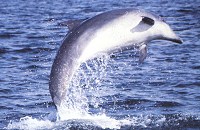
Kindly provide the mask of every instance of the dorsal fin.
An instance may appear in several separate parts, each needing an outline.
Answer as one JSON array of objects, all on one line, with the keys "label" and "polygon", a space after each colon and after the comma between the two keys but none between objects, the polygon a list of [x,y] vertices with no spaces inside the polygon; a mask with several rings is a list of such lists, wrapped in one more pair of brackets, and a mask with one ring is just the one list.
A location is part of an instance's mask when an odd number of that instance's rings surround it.
[{"label": "dorsal fin", "polygon": [[148,17],[142,16],[142,19],[138,25],[131,29],[131,31],[132,33],[137,32],[142,32],[147,30],[153,26],[155,21],[152,19]]},{"label": "dorsal fin", "polygon": [[73,30],[72,29],[77,27],[81,24],[86,20],[88,19],[79,19],[77,20],[71,20],[65,21],[60,23],[59,25],[63,26],[67,26],[69,30]]}]

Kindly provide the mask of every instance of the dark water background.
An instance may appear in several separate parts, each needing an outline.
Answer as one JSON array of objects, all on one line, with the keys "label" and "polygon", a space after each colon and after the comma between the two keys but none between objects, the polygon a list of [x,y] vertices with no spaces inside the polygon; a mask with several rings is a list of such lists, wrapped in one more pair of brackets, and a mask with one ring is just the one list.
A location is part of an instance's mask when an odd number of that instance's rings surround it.
[{"label": "dark water background", "polygon": [[[133,7],[144,9],[164,17],[165,21],[170,24],[177,34],[183,39],[184,43],[180,45],[165,41],[153,41],[149,47],[149,53],[148,57],[143,64],[138,65],[131,50],[117,55],[108,64],[109,71],[104,78],[102,88],[106,88],[106,92],[100,97],[102,101],[97,108],[103,110],[108,117],[118,120],[123,119],[130,119],[133,121],[127,125],[121,125],[120,129],[200,129],[200,32],[200,0],[181,0],[177,1],[173,0],[168,1],[164,0],[153,1],[143,0],[138,1],[130,0],[112,1],[114,0],[73,0],[68,0],[46,1],[34,0],[30,1],[18,0],[13,1],[9,0],[0,2],[0,100],[0,129],[65,129],[79,129],[100,129],[101,127],[90,124],[89,125],[83,121],[52,122],[48,120],[48,115],[55,112],[50,96],[48,88],[48,83],[51,66],[56,53],[62,41],[68,30],[66,27],[58,25],[59,23],[70,19],[78,19],[87,18],[108,10],[115,9]],[[99,111],[90,104],[90,111],[94,112]]]}]

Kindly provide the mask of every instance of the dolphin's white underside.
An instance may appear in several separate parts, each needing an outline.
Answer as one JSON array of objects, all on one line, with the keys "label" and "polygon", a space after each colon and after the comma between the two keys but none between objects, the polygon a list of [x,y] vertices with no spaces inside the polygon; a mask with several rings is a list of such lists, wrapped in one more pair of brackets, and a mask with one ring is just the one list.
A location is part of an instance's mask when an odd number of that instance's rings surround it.
[{"label": "dolphin's white underside", "polygon": [[[140,33],[136,33],[133,35],[132,31],[131,33],[131,28],[133,28],[138,25],[142,18],[143,17],[136,17],[133,22],[132,17],[127,16],[130,15],[139,15],[135,13],[131,13],[129,14],[125,14],[125,15],[118,18],[109,22],[102,27],[97,30],[89,29],[79,38],[77,42],[88,42],[87,47],[86,46],[79,60],[79,62],[82,62],[94,57],[99,53],[105,52],[109,52],[113,50],[119,49],[123,46],[129,46],[128,44],[132,45],[134,44],[141,43],[145,37],[143,35],[143,38],[140,37],[141,34]],[[89,37],[89,41],[88,39]]]}]

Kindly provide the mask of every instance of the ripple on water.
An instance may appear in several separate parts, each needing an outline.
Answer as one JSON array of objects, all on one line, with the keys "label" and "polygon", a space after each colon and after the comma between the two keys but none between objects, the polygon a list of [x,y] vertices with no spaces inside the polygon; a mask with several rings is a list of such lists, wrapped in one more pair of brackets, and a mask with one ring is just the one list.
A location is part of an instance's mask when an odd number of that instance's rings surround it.
[{"label": "ripple on water", "polygon": [[1,35],[0,33],[0,38],[5,39],[7,39],[11,38],[16,37],[16,35],[12,33],[2,33]]},{"label": "ripple on water", "polygon": [[176,107],[183,106],[183,104],[177,102],[167,101],[156,101],[154,105],[154,106],[159,107]]}]

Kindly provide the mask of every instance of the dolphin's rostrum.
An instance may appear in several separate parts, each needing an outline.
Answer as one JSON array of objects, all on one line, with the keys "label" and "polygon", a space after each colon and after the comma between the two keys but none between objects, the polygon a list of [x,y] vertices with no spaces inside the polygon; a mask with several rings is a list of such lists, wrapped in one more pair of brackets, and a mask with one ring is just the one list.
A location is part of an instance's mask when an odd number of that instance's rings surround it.
[{"label": "dolphin's rostrum", "polygon": [[183,43],[180,39],[172,30],[169,25],[164,22],[161,17],[153,15],[142,10],[136,9],[119,9],[117,10],[109,11],[95,16],[82,22],[83,21],[76,20],[73,24],[73,21],[67,23],[70,29],[57,53],[56,57],[52,66],[50,77],[49,87],[51,96],[54,103],[57,107],[59,107],[66,95],[66,89],[71,81],[75,71],[80,65],[83,62],[96,56],[100,53],[111,53],[120,50],[130,49],[134,47],[134,46],[138,46],[140,55],[139,60],[141,62],[146,58],[147,48],[148,43],[153,40],[160,39],[172,41],[178,43]]}]

